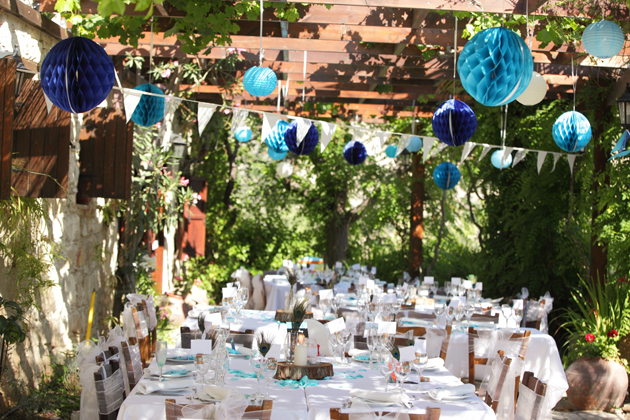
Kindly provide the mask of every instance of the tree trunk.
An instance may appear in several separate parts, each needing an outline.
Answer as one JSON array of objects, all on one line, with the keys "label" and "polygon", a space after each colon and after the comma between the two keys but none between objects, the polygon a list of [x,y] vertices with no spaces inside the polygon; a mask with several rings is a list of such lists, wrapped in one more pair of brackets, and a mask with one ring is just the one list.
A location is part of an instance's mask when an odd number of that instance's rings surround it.
[{"label": "tree trunk", "polygon": [[437,241],[435,245],[433,258],[426,272],[427,277],[431,273],[438,259],[439,255],[440,248],[443,237],[446,221],[446,208],[445,204],[447,192],[447,190],[443,190],[441,204],[442,218],[440,228],[438,234]]},{"label": "tree trunk", "polygon": [[[594,142],[593,196],[595,197],[592,207],[591,232],[592,232],[591,241],[590,272],[590,277],[593,282],[597,281],[604,282],[606,277],[607,255],[606,244],[600,242],[596,233],[596,220],[598,216],[606,211],[605,207],[601,209],[598,208],[598,191],[600,187],[598,177],[606,171],[607,158],[607,154],[602,136],[604,130],[605,124],[610,117],[610,110],[606,107],[601,107],[596,114],[597,125],[593,134]],[[604,179],[603,186],[607,186],[610,178],[606,175]]]},{"label": "tree trunk", "polygon": [[350,223],[346,217],[334,217],[327,223],[327,243],[325,259],[326,264],[331,267],[338,261],[345,261],[347,258],[349,231]]},{"label": "tree trunk", "polygon": [[424,165],[421,152],[413,154],[412,175],[411,208],[410,229],[410,272],[415,273],[422,267],[423,257],[423,242],[424,228],[423,224],[424,184],[425,180]]}]

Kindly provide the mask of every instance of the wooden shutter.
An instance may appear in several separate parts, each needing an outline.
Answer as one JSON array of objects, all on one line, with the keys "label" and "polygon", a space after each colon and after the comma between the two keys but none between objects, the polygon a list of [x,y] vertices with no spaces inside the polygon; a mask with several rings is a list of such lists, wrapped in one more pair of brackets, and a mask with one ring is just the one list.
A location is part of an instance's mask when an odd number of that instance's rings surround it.
[{"label": "wooden shutter", "polygon": [[133,124],[127,123],[124,113],[119,109],[113,109],[97,108],[84,117],[83,127],[80,134],[81,149],[80,154],[80,172],[77,198],[99,197],[129,199],[131,195],[131,177],[133,142]]},{"label": "wooden shutter", "polygon": [[6,199],[10,198],[11,192],[11,163],[12,141],[13,117],[16,65],[15,60],[9,59],[2,59],[0,62],[0,108],[0,147],[0,199]]},{"label": "wooden shutter", "polygon": [[184,260],[186,254],[191,258],[205,256],[206,226],[205,227],[206,216],[205,212],[206,208],[207,192],[207,180],[203,178],[190,178],[189,187],[195,192],[201,195],[201,199],[195,204],[190,206],[186,205],[184,209],[184,214],[183,221],[180,225],[180,244],[181,248],[180,259]]}]

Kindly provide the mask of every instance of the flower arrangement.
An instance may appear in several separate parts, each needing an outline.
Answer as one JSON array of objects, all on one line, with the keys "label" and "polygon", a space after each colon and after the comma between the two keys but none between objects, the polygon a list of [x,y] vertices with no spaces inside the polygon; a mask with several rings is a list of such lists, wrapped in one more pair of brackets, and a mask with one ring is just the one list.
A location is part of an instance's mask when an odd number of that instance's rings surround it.
[{"label": "flower arrangement", "polygon": [[571,294],[574,306],[566,309],[564,315],[564,322],[561,327],[568,331],[569,337],[566,346],[568,351],[565,360],[567,364],[581,357],[599,357],[620,363],[629,371],[628,362],[620,356],[618,347],[619,339],[630,332],[630,288],[627,282],[612,280],[592,282],[580,279],[580,283]]}]

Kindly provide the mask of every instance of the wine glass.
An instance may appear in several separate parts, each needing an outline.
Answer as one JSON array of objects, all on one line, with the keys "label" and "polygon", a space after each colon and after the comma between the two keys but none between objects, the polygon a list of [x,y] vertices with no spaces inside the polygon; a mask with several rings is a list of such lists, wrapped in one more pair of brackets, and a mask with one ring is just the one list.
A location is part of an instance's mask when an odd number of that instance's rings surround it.
[{"label": "wine glass", "polygon": [[195,369],[199,380],[203,386],[205,383],[205,375],[207,374],[208,370],[208,366],[205,362],[203,356],[204,355],[200,353],[195,355]]},{"label": "wine glass", "polygon": [[362,298],[360,298],[357,302],[357,309],[361,320],[365,320],[365,318],[367,311],[368,304],[366,300]]},{"label": "wine glass", "polygon": [[378,329],[376,328],[369,328],[367,334],[367,344],[370,354],[370,368],[372,365],[372,361],[374,358],[374,354],[376,349],[377,349],[379,337],[378,334]]},{"label": "wine glass", "polygon": [[445,307],[443,303],[435,303],[434,306],[434,313],[436,317],[436,326],[439,326],[439,322],[440,318],[444,313],[445,311]]},{"label": "wine glass", "polygon": [[451,295],[452,291],[452,283],[449,281],[445,281],[444,286],[444,291],[448,297]]},{"label": "wine glass", "polygon": [[267,358],[266,362],[262,371],[262,376],[266,379],[267,385],[267,390],[266,394],[265,399],[271,400],[273,399],[270,395],[270,381],[275,375],[277,371],[278,367],[278,361],[274,358]]},{"label": "wine glass", "polygon": [[461,329],[461,320],[464,314],[464,307],[463,309],[462,305],[458,305],[456,309],[455,307],[455,318],[457,325],[457,329]]},{"label": "wine glass", "polygon": [[338,339],[339,333],[334,333],[329,335],[329,341],[331,345],[333,354],[333,364],[336,364],[337,351],[337,347],[339,343]]},{"label": "wine glass", "polygon": [[373,302],[368,304],[368,310],[367,308],[368,314],[368,320],[370,320],[374,321],[380,309],[378,304]]},{"label": "wine glass", "polygon": [[501,309],[506,321],[506,328],[507,328],[509,323],[509,319],[511,316],[512,312],[512,308],[507,304],[503,304],[501,307]]},{"label": "wine glass", "polygon": [[449,307],[445,309],[445,315],[447,323],[447,325],[452,325],[452,321],[455,315],[455,308],[451,306],[449,306]]},{"label": "wine glass", "polygon": [[513,311],[513,317],[515,320],[517,325],[516,326],[516,332],[520,332],[521,321],[523,318],[523,310],[519,308],[514,308]]},{"label": "wine glass", "polygon": [[413,360],[413,364],[414,368],[418,374],[418,391],[422,391],[423,389],[421,385],[422,373],[426,367],[428,362],[428,357],[427,353],[420,350],[416,350],[415,354],[415,358]]},{"label": "wine glass", "polygon": [[336,296],[330,300],[330,304],[331,310],[336,319],[337,317],[338,311],[341,303],[339,298]]},{"label": "wine glass", "polygon": [[330,308],[330,299],[322,299],[320,298],[319,304],[319,308],[322,310],[323,314],[323,318],[326,319],[326,315]]},{"label": "wine glass", "polygon": [[156,342],[156,363],[160,369],[160,373],[159,380],[162,381],[162,375],[163,367],[165,364],[167,356],[167,342],[162,340]]},{"label": "wine glass", "polygon": [[259,352],[255,352],[257,353],[250,357],[250,364],[253,370],[256,375],[257,383],[257,391],[252,397],[257,400],[263,397],[260,391],[260,378],[263,370],[266,363],[266,359]]},{"label": "wine glass", "polygon": [[394,372],[395,366],[395,360],[389,352],[385,351],[380,353],[377,360],[379,372],[384,376],[385,380],[385,391],[387,392],[390,375]]},{"label": "wine glass", "polygon": [[409,376],[411,371],[411,365],[409,361],[403,362],[397,362],[395,365],[396,380],[400,383],[400,393],[403,394],[403,385],[405,381]]},{"label": "wine glass", "polygon": [[473,305],[472,304],[468,304],[465,308],[465,315],[467,320],[467,324],[469,328],[471,325],[471,319],[475,311],[475,309]]},{"label": "wine glass", "polygon": [[229,355],[228,351],[225,347],[221,347],[215,352],[216,360],[216,368],[215,381],[216,385],[220,386],[224,386],[224,379],[225,375],[229,368]]},{"label": "wine glass", "polygon": [[245,307],[249,300],[250,291],[248,288],[244,287],[243,287],[238,290],[238,295],[239,293],[243,306],[244,307]]},{"label": "wine glass", "polygon": [[345,356],[345,349],[352,335],[350,330],[348,329],[343,329],[345,330],[341,330],[337,339],[340,347],[340,365],[347,365],[349,364],[346,359]]}]

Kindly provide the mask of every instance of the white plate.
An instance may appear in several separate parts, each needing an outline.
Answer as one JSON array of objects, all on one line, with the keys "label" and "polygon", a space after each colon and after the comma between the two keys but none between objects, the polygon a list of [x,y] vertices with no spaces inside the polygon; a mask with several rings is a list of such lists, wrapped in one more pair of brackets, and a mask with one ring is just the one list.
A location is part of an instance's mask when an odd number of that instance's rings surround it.
[{"label": "white plate", "polygon": [[452,396],[450,396],[444,397],[440,399],[434,397],[430,394],[428,394],[430,398],[431,398],[437,401],[456,401],[466,399],[471,397],[475,395],[471,393],[471,394]]},{"label": "white plate", "polygon": [[352,359],[353,360],[357,362],[358,363],[369,363],[369,358],[366,360],[358,359],[357,356],[353,356]]},{"label": "white plate", "polygon": [[152,395],[156,394],[161,395],[173,395],[175,396],[190,392],[191,391],[187,388],[178,388],[174,389],[170,389],[154,391],[153,393],[146,395]]},{"label": "white plate", "polygon": [[385,402],[373,400],[362,398],[356,398],[359,400],[367,404],[373,408],[384,407],[388,407],[394,405],[400,405],[399,403],[389,402]]},{"label": "white plate", "polygon": [[190,364],[194,363],[194,358],[189,360],[183,359],[178,359],[175,357],[171,357],[166,359],[166,363],[173,364]]}]

